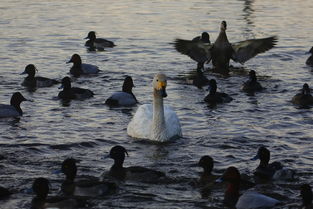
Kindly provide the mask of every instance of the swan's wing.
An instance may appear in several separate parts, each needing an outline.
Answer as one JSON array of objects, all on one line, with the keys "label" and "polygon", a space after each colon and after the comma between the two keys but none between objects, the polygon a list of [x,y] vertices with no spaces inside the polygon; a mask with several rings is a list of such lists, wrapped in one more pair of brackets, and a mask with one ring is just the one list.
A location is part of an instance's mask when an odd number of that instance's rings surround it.
[{"label": "swan's wing", "polygon": [[140,106],[139,106],[136,112],[131,121],[128,125],[127,130],[128,135],[135,138],[148,139],[150,138],[151,128],[152,121],[153,115],[153,109],[151,104],[145,104]]},{"label": "swan's wing", "polygon": [[182,136],[182,132],[178,116],[177,115],[173,109],[169,106],[165,105],[164,107],[164,111],[165,119],[166,123],[167,131],[169,138],[176,137],[180,137]]},{"label": "swan's wing", "polygon": [[137,102],[133,96],[133,95],[130,94],[125,92],[114,92],[106,101],[106,103],[110,103],[123,106],[130,106],[136,104]]},{"label": "swan's wing", "polygon": [[20,116],[20,114],[14,107],[10,105],[0,104],[0,118],[9,117],[16,117]]},{"label": "swan's wing", "polygon": [[211,51],[212,45],[209,43],[205,43],[201,41],[193,41],[180,39],[176,39],[174,42],[174,46],[177,51],[185,55],[189,56],[189,57],[197,62],[203,63],[211,60]]},{"label": "swan's wing", "polygon": [[260,39],[252,39],[234,43],[233,44],[232,43],[233,53],[231,58],[236,62],[238,62],[242,64],[248,60],[260,53],[262,53],[272,48],[276,45],[277,39],[276,35],[271,37]]},{"label": "swan's wing", "polygon": [[84,74],[95,74],[99,72],[100,71],[98,67],[98,66],[93,65],[89,64],[82,63],[81,68]]}]

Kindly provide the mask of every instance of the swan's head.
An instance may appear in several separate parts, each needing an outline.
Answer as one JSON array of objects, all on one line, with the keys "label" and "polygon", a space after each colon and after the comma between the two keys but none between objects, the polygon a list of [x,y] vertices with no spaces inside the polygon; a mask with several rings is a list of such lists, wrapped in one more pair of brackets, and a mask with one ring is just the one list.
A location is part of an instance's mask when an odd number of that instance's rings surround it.
[{"label": "swan's head", "polygon": [[222,31],[226,31],[227,27],[227,25],[226,21],[222,21],[221,24],[221,29]]},{"label": "swan's head", "polygon": [[166,75],[160,73],[156,75],[153,80],[153,86],[154,90],[155,90],[161,93],[162,97],[167,97],[166,91],[167,81]]}]

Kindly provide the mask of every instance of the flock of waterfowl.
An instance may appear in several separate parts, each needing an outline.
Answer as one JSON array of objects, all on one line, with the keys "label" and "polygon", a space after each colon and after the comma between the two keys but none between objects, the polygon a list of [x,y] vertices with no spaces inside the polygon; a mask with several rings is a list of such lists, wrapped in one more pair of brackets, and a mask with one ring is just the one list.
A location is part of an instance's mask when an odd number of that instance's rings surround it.
[{"label": "flock of waterfowl", "polygon": [[[113,146],[108,156],[115,161],[108,173],[103,174],[101,178],[77,176],[76,159],[68,158],[62,163],[61,170],[65,174],[65,179],[61,187],[62,196],[48,197],[49,187],[49,181],[43,177],[35,179],[32,187],[35,197],[32,201],[32,208],[36,209],[43,208],[67,208],[86,207],[89,198],[111,194],[115,193],[120,185],[119,181],[132,180],[148,183],[173,182],[165,173],[138,166],[127,167],[123,166],[125,155],[129,155],[123,146]],[[229,95],[217,91],[217,81],[213,79],[209,80],[203,75],[204,65],[212,60],[213,72],[228,73],[230,59],[242,64],[253,57],[274,47],[277,41],[276,36],[259,39],[254,39],[233,43],[229,42],[226,33],[226,22],[222,21],[219,34],[215,42],[211,44],[209,34],[205,32],[191,40],[176,39],[173,44],[177,51],[188,56],[197,62],[197,76],[192,83],[199,88],[207,84],[210,89],[209,93],[203,100],[209,104],[225,103],[233,101]],[[175,112],[171,107],[164,105],[163,98],[166,97],[167,76],[159,72],[152,80],[153,92],[153,103],[140,105],[127,128],[127,134],[134,138],[145,139],[160,142],[164,142],[182,137],[182,131],[179,120]],[[203,156],[197,164],[204,169],[198,182],[202,192],[212,189],[211,185],[221,181],[229,182],[224,197],[224,202],[227,207],[240,209],[255,208],[268,208],[282,203],[278,200],[250,190],[240,195],[239,190],[242,186],[247,184],[242,178],[237,168],[229,167],[219,179],[211,173],[214,166],[214,159],[209,156]],[[95,96],[91,90],[71,86],[71,77],[66,76],[60,81],[43,77],[35,76],[37,70],[34,64],[28,64],[22,74],[28,74],[21,84],[28,88],[34,88],[49,87],[60,83],[63,90],[58,93],[58,98],[65,100],[75,99],[82,100]],[[261,161],[255,172],[255,183],[248,182],[248,187],[252,187],[260,181],[265,181],[275,179],[293,179],[294,171],[284,168],[279,162],[269,163],[270,151],[261,145],[255,158]],[[131,76],[126,76],[121,91],[113,94],[104,102],[110,106],[131,106],[139,103],[132,91],[134,84]],[[22,93],[16,92],[11,97],[10,105],[0,105],[0,118],[22,116],[23,112],[19,104],[24,101],[32,101],[23,97]],[[82,63],[81,57],[75,53],[68,62],[73,64],[69,72],[74,77],[91,74],[96,74],[100,71],[98,67],[90,64]],[[91,50],[102,50],[108,47],[115,47],[114,43],[105,39],[97,38],[95,32],[91,31],[85,39],[89,39],[84,45]],[[303,106],[313,105],[313,99],[311,95],[309,85],[305,83],[301,91],[292,98],[292,103]],[[253,92],[261,91],[263,87],[257,80],[255,71],[251,70],[249,74],[249,80],[242,85],[242,91]],[[312,208],[312,193],[310,185],[306,184],[301,187],[302,204],[303,208]],[[0,186],[0,197],[4,198],[13,193],[9,190]],[[306,64],[313,66],[313,55],[306,60]],[[313,54],[313,46],[309,52]]]}]

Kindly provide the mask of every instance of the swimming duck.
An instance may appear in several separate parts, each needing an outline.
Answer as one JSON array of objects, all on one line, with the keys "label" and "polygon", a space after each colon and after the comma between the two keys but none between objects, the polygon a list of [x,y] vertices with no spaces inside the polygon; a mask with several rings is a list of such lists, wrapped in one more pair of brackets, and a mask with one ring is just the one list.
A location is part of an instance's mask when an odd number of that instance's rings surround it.
[{"label": "swimming duck", "polygon": [[70,73],[75,76],[77,77],[81,75],[96,74],[100,71],[98,67],[98,66],[93,65],[89,64],[82,63],[81,57],[77,54],[73,54],[71,58],[67,63],[73,63],[73,65],[70,70]]},{"label": "swimming duck", "polygon": [[244,83],[242,87],[242,90],[248,92],[254,92],[263,90],[263,88],[259,82],[257,81],[256,72],[254,70],[250,70],[249,75],[249,80]]},{"label": "swimming duck", "polygon": [[199,166],[203,168],[203,172],[201,174],[199,181],[200,185],[206,185],[206,184],[214,182],[216,178],[211,172],[212,172],[214,165],[214,163],[213,158],[207,155],[201,157],[198,163],[198,167]]},{"label": "swimming duck", "polygon": [[277,37],[274,36],[266,38],[258,39],[252,39],[239,42],[231,44],[228,40],[226,33],[227,26],[226,21],[222,21],[221,25],[220,32],[214,44],[206,43],[200,41],[196,42],[180,39],[176,39],[174,42],[175,49],[179,52],[183,54],[187,55],[192,59],[199,63],[210,62],[211,59],[216,72],[225,73],[229,73],[229,63],[230,59],[236,62],[243,64],[248,60],[260,53],[262,53],[274,47],[277,41]]},{"label": "swimming duck", "polygon": [[58,97],[62,99],[70,100],[71,99],[76,99],[80,100],[85,99],[92,97],[93,97],[94,93],[90,90],[76,87],[71,87],[71,81],[69,77],[64,77],[61,82],[62,84],[60,88],[63,88],[63,90],[59,92]]},{"label": "swimming duck", "polygon": [[107,47],[112,47],[116,46],[113,42],[102,38],[96,38],[96,34],[95,31],[90,31],[85,39],[89,39],[90,40],[86,41],[85,46],[92,48],[90,49],[95,49],[102,50]]},{"label": "swimming duck", "polygon": [[166,176],[165,173],[151,169],[139,166],[123,167],[124,160],[125,158],[125,153],[128,157],[128,153],[127,150],[122,146],[118,145],[111,148],[110,152],[108,157],[112,158],[114,161],[114,163],[110,169],[108,175],[116,179],[121,180],[125,180],[138,181],[146,183],[158,183],[163,180]]},{"label": "swimming duck", "polygon": [[310,92],[311,91],[309,85],[306,83],[305,83],[300,93],[296,94],[292,99],[292,103],[296,104],[297,105],[306,106],[313,105],[313,97]]},{"label": "swimming duck", "polygon": [[311,55],[306,61],[306,64],[310,66],[313,66],[313,47],[312,47],[309,52]]},{"label": "swimming duck", "polygon": [[110,106],[130,106],[135,104],[138,102],[135,96],[132,92],[132,88],[135,87],[133,83],[132,77],[128,76],[124,79],[124,81],[121,92],[116,92],[111,95],[104,103]]},{"label": "swimming duck", "polygon": [[257,155],[252,159],[254,160],[258,159],[260,160],[260,164],[259,165],[256,169],[254,173],[256,177],[257,177],[264,180],[268,180],[272,179],[276,180],[293,179],[294,175],[294,171],[290,169],[284,168],[283,169],[283,165],[279,162],[274,162],[269,164],[270,158],[270,152],[266,147],[262,146],[258,149]]},{"label": "swimming duck", "polygon": [[302,186],[301,184],[300,192],[302,199],[302,205],[303,209],[313,209],[312,200],[312,190],[310,185],[308,184],[303,184]]},{"label": "swimming duck", "polygon": [[98,179],[94,177],[81,177],[81,179],[75,181],[76,176],[77,172],[76,160],[72,158],[68,158],[63,161],[62,166],[62,172],[65,174],[66,178],[64,182],[62,184],[61,189],[64,194],[68,196],[74,195],[75,196],[83,196],[87,197],[92,196],[102,196],[114,193],[116,190],[116,184],[111,182],[102,182],[98,181]]},{"label": "swimming duck", "polygon": [[33,181],[32,189],[36,195],[33,199],[31,203],[31,209],[46,209],[50,208],[67,209],[71,209],[84,206],[85,202],[85,201],[77,199],[62,197],[54,196],[56,197],[48,197],[49,189],[49,183],[48,179],[40,177],[40,178],[35,179],[34,183]]},{"label": "swimming duck", "polygon": [[246,209],[267,208],[272,207],[280,203],[280,201],[275,199],[268,196],[266,196],[255,191],[247,191],[240,195],[239,192],[241,176],[237,168],[235,167],[229,167],[224,173],[222,177],[218,180],[220,181],[224,181],[228,182],[228,185],[226,191],[224,195],[224,204],[228,206],[229,207],[239,209]]},{"label": "swimming duck", "polygon": [[233,99],[229,95],[225,93],[217,92],[217,86],[216,81],[215,79],[211,79],[209,82],[210,90],[209,94],[204,98],[204,101],[210,104],[225,103],[231,102]]},{"label": "swimming duck", "polygon": [[12,96],[10,101],[10,105],[8,105],[0,104],[0,118],[11,117],[18,117],[23,115],[23,112],[20,106],[21,102],[26,101],[31,101],[26,99],[25,99],[21,93],[19,92],[15,92]]},{"label": "swimming duck", "polygon": [[203,86],[209,85],[209,79],[206,77],[201,69],[197,69],[195,75],[193,74],[187,78],[186,79],[186,80],[188,84],[191,84],[195,86],[199,89],[202,89]]},{"label": "swimming duck", "polygon": [[28,75],[24,80],[22,84],[24,86],[32,88],[39,87],[49,87],[55,84],[58,84],[59,82],[57,80],[51,79],[44,77],[36,76],[35,78],[35,74],[37,70],[37,68],[32,64],[30,64],[26,66],[24,72],[20,74],[28,74]]},{"label": "swimming duck", "polygon": [[167,96],[166,91],[167,81],[167,77],[163,74],[160,73],[154,76],[153,83],[153,104],[145,104],[140,106],[137,110],[134,116],[129,124],[128,123],[127,132],[131,137],[143,139],[147,139],[159,142],[165,142],[175,138],[181,137],[182,133],[181,128],[178,117],[171,107],[163,105],[163,98]]}]

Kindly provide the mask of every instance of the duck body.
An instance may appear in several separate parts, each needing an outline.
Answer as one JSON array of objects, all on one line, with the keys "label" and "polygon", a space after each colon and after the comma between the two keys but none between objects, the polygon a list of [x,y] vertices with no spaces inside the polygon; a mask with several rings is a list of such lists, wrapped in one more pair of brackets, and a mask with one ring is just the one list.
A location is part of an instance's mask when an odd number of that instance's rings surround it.
[{"label": "duck body", "polygon": [[253,71],[252,69],[249,73],[249,80],[245,82],[242,86],[242,90],[246,92],[253,92],[262,91],[263,89],[263,88],[259,82],[258,83],[255,73],[254,69]]},{"label": "duck body", "polygon": [[104,50],[104,48],[108,48],[108,47],[112,48],[112,47],[116,46],[113,42],[103,38],[96,38],[96,33],[94,31],[90,31],[85,39],[89,39],[90,40],[86,41],[85,46],[90,47],[92,49]]},{"label": "duck body", "polygon": [[135,96],[132,92],[132,89],[134,86],[132,78],[129,76],[127,76],[124,80],[123,86],[121,92],[116,92],[111,95],[104,103],[110,106],[130,106],[134,105],[138,102]]},{"label": "duck body", "polygon": [[166,178],[166,176],[163,172],[140,166],[138,166],[124,167],[123,165],[126,153],[128,157],[128,155],[127,150],[122,146],[117,145],[112,148],[111,148],[109,156],[111,158],[114,160],[114,163],[110,169],[108,175],[118,180],[123,180],[137,181],[145,183],[159,183],[162,179]]},{"label": "duck body", "polygon": [[165,142],[182,136],[181,128],[178,117],[171,107],[165,106],[163,104],[163,97],[166,97],[167,95],[165,91],[166,85],[166,76],[163,74],[158,74],[154,77],[153,84],[154,88],[153,95],[153,105],[149,104],[140,105],[134,116],[129,124],[128,123],[127,132],[131,137],[143,139],[147,139],[158,142]]},{"label": "duck body", "polygon": [[306,61],[306,64],[310,66],[313,66],[313,47],[312,47],[309,52],[311,55]]},{"label": "duck body", "polygon": [[252,39],[234,43],[229,43],[226,33],[226,21],[222,21],[221,25],[220,32],[215,42],[212,44],[199,41],[189,41],[181,39],[176,39],[174,42],[174,46],[177,51],[188,56],[199,63],[208,63],[212,60],[213,67],[214,67],[213,71],[216,72],[226,74],[229,72],[229,63],[230,59],[236,62],[243,64],[248,60],[260,53],[262,53],[274,47],[277,41],[277,37],[274,36],[266,38],[258,39]]},{"label": "duck body", "polygon": [[48,197],[49,187],[49,182],[47,179],[43,178],[36,178],[34,182],[32,188],[36,195],[32,200],[31,205],[31,209],[46,209],[50,208],[67,209],[73,209],[78,207],[82,207],[85,205],[85,201],[77,199],[64,197],[55,196],[53,197]]},{"label": "duck body", "polygon": [[29,101],[28,100],[24,98],[22,94],[19,92],[17,92],[13,94],[10,101],[10,105],[2,104],[0,104],[0,118],[14,117],[18,117],[23,115],[23,112],[20,106],[21,102],[25,101]]},{"label": "duck body", "polygon": [[211,79],[209,82],[210,87],[210,91],[208,95],[204,98],[204,101],[210,104],[227,103],[232,101],[233,99],[228,94],[220,92],[217,92],[217,86],[216,81],[215,79]]},{"label": "duck body", "polygon": [[35,66],[32,64],[30,64],[25,67],[25,71],[22,73],[20,74],[28,74],[28,75],[24,80],[22,83],[22,86],[30,87],[31,88],[49,87],[51,86],[59,83],[57,80],[44,77],[39,76],[35,76],[36,70],[37,70]]},{"label": "duck body", "polygon": [[292,99],[292,103],[297,104],[295,105],[308,106],[313,105],[313,97],[310,92],[311,91],[308,84],[306,83],[305,83],[300,93],[296,94]]},{"label": "duck body", "polygon": [[58,96],[59,98],[69,100],[74,99],[81,100],[93,97],[94,93],[90,90],[76,87],[71,87],[71,82],[69,77],[66,77],[62,79],[62,86],[59,88],[63,88],[63,91],[59,92]]},{"label": "duck body", "polygon": [[222,182],[223,181],[229,182],[224,196],[224,204],[231,208],[244,209],[270,208],[280,203],[280,201],[265,195],[258,193],[259,192],[249,190],[245,192],[241,195],[239,193],[240,184],[241,180],[240,174],[237,168],[233,167],[228,167],[221,178]]},{"label": "duck body", "polygon": [[66,178],[62,184],[61,189],[64,195],[69,196],[77,196],[90,197],[103,196],[111,194],[115,192],[117,188],[116,184],[112,182],[102,182],[98,181],[98,178],[85,176],[80,177],[78,180],[75,180],[77,176],[76,175],[77,173],[76,160],[72,158],[68,158],[63,161],[62,166],[62,172],[65,174]]},{"label": "duck body", "polygon": [[100,72],[100,71],[97,65],[96,67],[95,65],[82,63],[81,57],[77,54],[73,54],[71,58],[67,63],[73,63],[73,65],[70,70],[70,73],[75,76],[77,77],[81,75],[96,74]]}]

